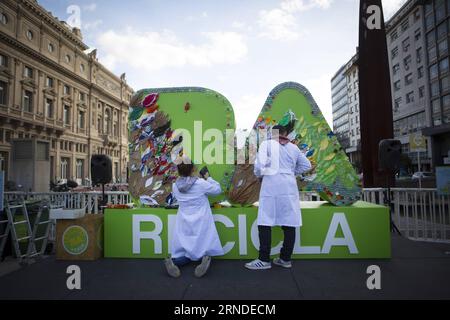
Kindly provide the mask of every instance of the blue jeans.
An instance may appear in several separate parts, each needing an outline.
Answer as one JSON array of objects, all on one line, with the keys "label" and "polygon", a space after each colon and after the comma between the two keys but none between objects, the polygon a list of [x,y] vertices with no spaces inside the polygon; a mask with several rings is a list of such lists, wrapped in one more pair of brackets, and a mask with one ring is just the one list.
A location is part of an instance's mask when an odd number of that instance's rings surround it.
[{"label": "blue jeans", "polygon": [[180,267],[184,266],[194,261],[186,257],[180,257],[178,258],[172,258],[173,263],[177,266]]}]

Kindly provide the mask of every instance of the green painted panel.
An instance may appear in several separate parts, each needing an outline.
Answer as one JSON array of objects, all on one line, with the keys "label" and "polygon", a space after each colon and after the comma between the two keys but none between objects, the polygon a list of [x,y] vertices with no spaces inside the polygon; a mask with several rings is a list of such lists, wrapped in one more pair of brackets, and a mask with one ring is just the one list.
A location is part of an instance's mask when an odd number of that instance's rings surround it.
[{"label": "green painted panel", "polygon": [[[298,229],[296,243],[294,251],[294,259],[387,259],[391,257],[389,212],[387,208],[362,202],[358,202],[351,206],[337,207],[324,203],[302,203],[303,227]],[[167,257],[169,253],[169,231],[176,215],[176,210],[156,209],[112,210],[105,210],[105,257],[112,258],[152,258],[159,259]],[[258,239],[256,222],[257,208],[253,207],[246,208],[225,208],[213,210],[219,235],[223,246],[228,252],[221,259],[252,259],[257,257]],[[274,228],[273,235],[273,248],[279,247],[282,236],[281,228]]]}]

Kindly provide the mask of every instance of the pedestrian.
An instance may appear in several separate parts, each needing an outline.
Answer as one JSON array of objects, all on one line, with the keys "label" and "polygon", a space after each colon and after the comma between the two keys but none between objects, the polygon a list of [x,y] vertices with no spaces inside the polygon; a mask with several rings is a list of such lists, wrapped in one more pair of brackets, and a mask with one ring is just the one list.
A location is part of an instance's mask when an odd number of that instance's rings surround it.
[{"label": "pedestrian", "polygon": [[202,261],[195,269],[195,277],[203,277],[207,272],[210,266],[212,256],[222,256],[224,252],[217,232],[209,202],[208,197],[218,195],[222,192],[220,184],[210,177],[208,171],[203,169],[201,177],[194,176],[195,167],[187,156],[178,157],[176,161],[179,177],[173,185],[173,194],[178,201],[179,207],[176,218],[171,244],[171,250],[172,254],[170,258],[165,259],[165,266],[169,275],[176,278],[181,275],[180,267],[184,266],[192,262]]},{"label": "pedestrian", "polygon": [[284,233],[284,241],[280,257],[273,260],[273,264],[286,268],[292,268],[291,256],[294,248],[296,229],[302,225],[299,190],[296,177],[312,169],[311,163],[300,149],[287,138],[289,132],[284,126],[274,126],[272,133],[272,139],[263,142],[260,146],[255,162],[254,173],[258,178],[262,178],[262,183],[259,200],[258,218],[257,219],[260,245],[259,252],[259,258],[245,265],[249,270],[265,270],[273,267],[270,260],[271,244],[271,229],[275,226],[281,226]]}]

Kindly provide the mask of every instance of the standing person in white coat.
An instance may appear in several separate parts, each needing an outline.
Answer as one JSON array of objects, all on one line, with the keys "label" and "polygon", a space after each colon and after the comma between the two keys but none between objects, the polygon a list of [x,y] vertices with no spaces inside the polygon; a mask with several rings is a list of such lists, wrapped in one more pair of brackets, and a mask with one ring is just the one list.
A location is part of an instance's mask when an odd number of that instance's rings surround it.
[{"label": "standing person in white coat", "polygon": [[257,177],[263,179],[260,193],[258,215],[258,226],[260,246],[259,259],[246,264],[245,267],[252,270],[263,270],[271,268],[270,256],[271,246],[271,229],[275,226],[281,226],[284,232],[284,240],[280,256],[273,261],[276,265],[286,268],[292,268],[291,258],[295,241],[295,230],[302,225],[299,192],[296,177],[312,169],[311,163],[296,145],[289,141],[286,128],[282,126],[274,126],[271,140],[264,141],[260,146],[255,164],[254,172]]},{"label": "standing person in white coat", "polygon": [[188,157],[184,156],[179,162],[178,169],[179,177],[173,185],[173,193],[179,204],[179,208],[177,214],[171,244],[172,257],[165,260],[165,264],[168,274],[173,277],[179,277],[181,274],[179,267],[183,266],[193,261],[202,261],[195,269],[195,276],[200,277],[204,276],[210,267],[211,260],[211,256],[219,256],[224,254],[222,246],[217,232],[209,202],[208,197],[218,195],[222,192],[220,184],[211,178],[207,172],[202,178],[193,177],[194,166]]}]

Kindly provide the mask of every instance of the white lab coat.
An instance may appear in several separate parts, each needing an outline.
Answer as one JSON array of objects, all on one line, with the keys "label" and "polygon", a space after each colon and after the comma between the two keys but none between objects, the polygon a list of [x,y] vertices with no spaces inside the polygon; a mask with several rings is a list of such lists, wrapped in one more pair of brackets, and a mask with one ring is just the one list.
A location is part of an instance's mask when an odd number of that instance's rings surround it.
[{"label": "white lab coat", "polygon": [[176,183],[173,184],[173,192],[179,204],[178,212],[176,217],[171,246],[172,258],[186,257],[194,261],[200,260],[204,256],[219,256],[224,254],[222,246],[217,232],[209,202],[208,195],[214,196],[221,193],[221,185],[210,177],[208,180],[198,179],[194,184],[187,192],[183,193],[178,190]]},{"label": "white lab coat", "polygon": [[311,163],[295,144],[289,143],[283,146],[278,141],[272,140],[262,142],[255,163],[254,173],[259,178],[263,178],[260,194],[258,214],[258,226],[276,226],[299,227],[302,225],[299,192],[296,177],[305,172],[311,170]]}]

